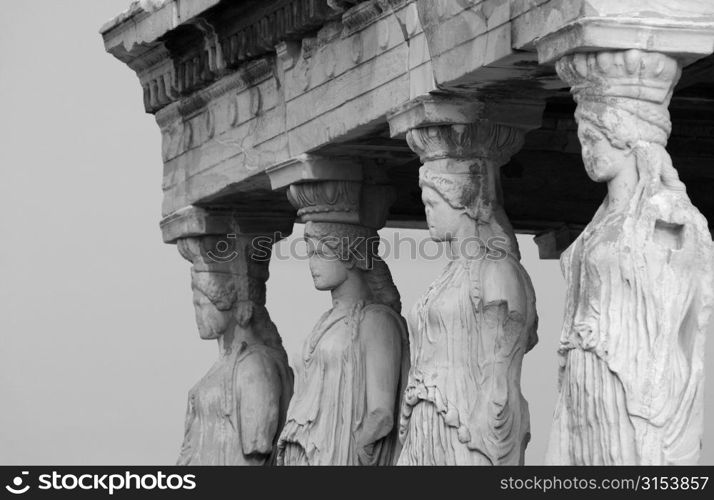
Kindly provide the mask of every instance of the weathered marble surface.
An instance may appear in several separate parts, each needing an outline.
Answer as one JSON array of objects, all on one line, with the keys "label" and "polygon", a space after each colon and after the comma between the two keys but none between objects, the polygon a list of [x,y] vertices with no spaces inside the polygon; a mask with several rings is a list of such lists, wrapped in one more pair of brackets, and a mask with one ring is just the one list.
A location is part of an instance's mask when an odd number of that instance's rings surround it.
[{"label": "weathered marble surface", "polygon": [[295,391],[278,445],[278,465],[392,465],[398,453],[397,425],[399,401],[403,390],[408,368],[408,349],[406,326],[400,314],[401,306],[399,293],[394,285],[387,265],[375,254],[379,240],[375,227],[355,224],[360,219],[359,212],[379,206],[387,207],[386,198],[370,196],[361,182],[332,180],[298,183],[290,186],[289,197],[304,222],[311,274],[316,288],[332,293],[332,308],[321,317],[304,345],[302,358],[296,362],[297,375]]},{"label": "weathered marble surface", "polygon": [[[254,9],[225,0],[165,1],[151,12],[137,6],[101,28],[107,50],[136,72],[144,92],[145,109],[155,114],[162,133],[164,173],[163,217],[189,206],[267,188],[266,169],[294,157],[380,132],[390,109],[431,92],[481,93],[492,96],[539,96],[541,91],[564,86],[549,63],[578,46],[620,48],[657,46],[660,51],[675,51],[689,62],[712,52],[714,9],[707,0],[679,0],[676,7],[665,1],[648,2],[644,9],[640,0],[412,0],[379,0],[332,2],[325,0],[266,0],[264,8]],[[383,150],[386,164],[393,165],[389,150]]]},{"label": "weathered marble surface", "polygon": [[[457,109],[446,99],[437,103],[433,113],[418,106],[408,112],[431,117],[427,126],[410,128],[406,139],[425,165],[420,170],[420,184],[431,239],[449,244],[452,260],[417,303],[409,318],[411,366],[401,412],[400,435],[403,445],[398,465],[523,465],[525,448],[530,438],[528,405],[520,390],[520,373],[523,355],[537,343],[537,317],[534,292],[530,279],[522,266],[515,236],[502,206],[499,169],[523,143],[523,130],[486,120],[473,120],[467,107]],[[402,111],[392,116],[395,134],[401,126],[415,125]],[[484,117],[483,109],[474,111]]]},{"label": "weathered marble surface", "polygon": [[[548,460],[557,463],[686,463],[695,459],[701,424],[701,343],[711,304],[711,242],[705,222],[691,204],[664,148],[670,128],[666,108],[680,68],[711,54],[714,46],[714,4],[707,0],[650,1],[624,0],[272,0],[256,4],[218,0],[142,0],[101,30],[107,50],[138,73],[147,112],[154,113],[162,133],[164,237],[169,241],[182,240],[181,247],[200,270],[194,282],[201,335],[219,338],[221,359],[195,390],[181,462],[238,463],[252,449],[251,462],[270,461],[268,443],[275,439],[275,405],[261,401],[264,428],[248,420],[246,437],[224,430],[242,418],[239,367],[268,344],[271,328],[261,299],[240,299],[245,282],[249,295],[263,286],[250,281],[244,264],[208,263],[195,257],[216,243],[212,222],[193,229],[194,220],[183,216],[198,205],[291,215],[271,177],[294,158],[311,153],[310,175],[287,182],[301,211],[325,185],[331,209],[306,211],[316,284],[342,299],[316,326],[312,345],[305,346],[304,373],[280,450],[285,463],[391,463],[398,452],[389,402],[398,399],[406,355],[396,302],[371,289],[366,278],[376,271],[347,257],[342,243],[320,249],[315,243],[322,235],[344,236],[347,246],[385,224],[386,213],[369,212],[353,185],[368,181],[350,163],[366,163],[399,177],[414,159],[398,140],[408,131],[410,145],[426,160],[420,178],[432,237],[449,242],[457,258],[427,292],[412,317],[413,366],[400,422],[405,445],[401,463],[522,463],[528,431],[527,406],[519,391],[522,354],[536,342],[533,290],[521,265],[501,195],[499,168],[523,143],[523,131],[537,128],[531,112],[549,102],[551,123],[529,139],[540,148],[510,165],[511,183],[532,194],[508,205],[521,230],[549,230],[541,238],[544,255],[556,256],[590,215],[586,201],[596,198],[568,169],[562,153],[580,154],[569,124],[552,117],[570,109],[558,89],[570,84],[577,99],[580,141],[588,175],[608,184],[609,196],[587,230],[563,257],[570,290],[563,336],[561,393]],[[459,238],[503,236],[504,259],[464,259]],[[398,193],[404,202],[398,223],[422,223],[414,186]],[[683,85],[683,109],[701,102],[686,91],[711,81],[712,68],[704,64]],[[370,359],[389,385],[375,400],[375,382],[355,368]],[[393,107],[416,104],[417,111],[389,119],[394,141],[386,140],[386,120]],[[269,357],[284,381],[284,353],[277,347]],[[710,136],[696,130],[707,118],[694,124],[682,144]],[[600,405],[596,420],[586,413],[580,396]],[[498,109],[490,104],[515,95],[525,101]],[[707,199],[707,174],[700,175],[697,202]],[[450,96],[437,108],[427,107],[432,93]],[[232,417],[222,421],[213,410],[221,400]],[[283,401],[285,386],[262,391]],[[706,154],[687,167],[702,173]],[[237,302],[225,305],[233,287],[239,289]],[[380,293],[394,286],[385,271]],[[333,399],[345,390],[354,396],[350,402]],[[343,156],[329,165],[319,157]],[[219,395],[213,390],[222,383],[229,391]],[[257,217],[251,229],[267,229]],[[337,351],[354,362],[335,361]],[[578,446],[580,436],[597,445]],[[587,426],[598,419],[613,426]],[[391,337],[391,346],[373,347]],[[315,375],[330,368],[328,379]],[[385,189],[374,199],[387,200]]]},{"label": "weathered marble surface", "polygon": [[659,53],[632,50],[575,54],[558,60],[557,72],[571,87],[577,104],[576,116],[585,169],[593,181],[608,183],[608,194],[591,222],[560,259],[568,287],[561,343],[560,389],[546,462],[573,465],[671,465],[696,463],[700,454],[703,420],[704,343],[714,300],[713,246],[706,219],[692,205],[665,148],[671,128],[667,106],[681,71],[675,59]]},{"label": "weathered marble surface", "polygon": [[177,243],[182,256],[192,262],[191,277],[197,325],[202,339],[218,341],[219,358],[209,371],[189,392],[184,439],[177,465],[264,465],[274,461],[274,446],[284,421],[293,386],[293,375],[279,335],[265,307],[265,282],[268,276],[269,255],[261,261],[254,258],[253,235],[232,234],[235,245],[233,258],[214,254],[228,235],[211,235],[178,239]]}]

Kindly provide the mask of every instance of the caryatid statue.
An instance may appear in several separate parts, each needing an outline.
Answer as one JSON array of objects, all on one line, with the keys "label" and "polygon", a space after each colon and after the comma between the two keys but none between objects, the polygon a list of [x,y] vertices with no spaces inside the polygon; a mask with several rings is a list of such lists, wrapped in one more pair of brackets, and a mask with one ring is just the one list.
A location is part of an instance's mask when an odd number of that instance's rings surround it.
[{"label": "caryatid statue", "polygon": [[265,292],[273,234],[241,234],[237,231],[231,234],[212,234],[178,239],[177,243],[181,255],[192,263],[191,280],[196,318],[201,339],[218,341],[219,358],[209,371],[189,392],[184,441],[177,465],[266,465],[274,462],[276,442],[284,421],[293,386],[293,375],[278,332],[265,307]]},{"label": "caryatid statue", "polygon": [[[529,410],[520,388],[522,358],[537,342],[537,317],[534,292],[530,279],[522,265],[515,235],[502,207],[499,169],[523,144],[523,130],[484,119],[466,123],[448,123],[448,118],[440,115],[441,103],[451,110],[459,103],[445,100],[435,102],[432,115],[440,119],[441,123],[408,128],[407,141],[423,162],[418,175],[431,239],[449,244],[451,259],[441,275],[429,287],[409,315],[411,367],[401,413],[400,436],[403,443],[398,465],[523,465],[525,448],[530,438]],[[423,115],[430,115],[430,103],[415,103],[413,107],[424,105]],[[459,115],[462,120],[470,113],[465,111]]]},{"label": "caryatid statue", "polygon": [[408,370],[408,343],[405,323],[400,314],[400,297],[386,264],[377,254],[379,239],[376,229],[384,224],[389,197],[384,189],[353,181],[329,180],[291,184],[289,197],[304,225],[311,272],[316,289],[331,292],[333,307],[322,315],[304,345],[302,355],[296,362],[296,378],[295,393],[290,403],[286,423],[279,440],[278,465],[392,465],[398,453],[397,427],[399,403]]},{"label": "caryatid statue", "polygon": [[696,463],[700,454],[703,420],[704,341],[713,303],[712,241],[707,222],[690,201],[665,148],[671,129],[668,105],[681,71],[676,59],[660,53],[635,50],[576,53],[561,58],[555,66],[561,78],[570,85],[577,107],[575,115],[585,168],[592,181],[607,183],[608,193],[589,225],[560,258],[567,285],[567,299],[559,352],[561,359],[558,399],[546,461],[551,464],[582,465],[663,465]]}]

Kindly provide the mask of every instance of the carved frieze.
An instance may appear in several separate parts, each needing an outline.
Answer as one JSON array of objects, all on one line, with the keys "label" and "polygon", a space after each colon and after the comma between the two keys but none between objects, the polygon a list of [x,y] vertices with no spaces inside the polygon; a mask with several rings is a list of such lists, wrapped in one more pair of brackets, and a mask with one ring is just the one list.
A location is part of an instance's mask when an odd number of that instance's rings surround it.
[{"label": "carved frieze", "polygon": [[265,8],[237,11],[235,6],[221,4],[182,24],[155,42],[135,46],[135,54],[129,53],[121,56],[138,73],[143,89],[146,112],[154,113],[184,96],[188,96],[218,80],[221,76],[245,63],[275,52],[277,45],[287,41],[299,40],[308,33],[315,30],[338,14],[325,0],[283,0],[274,2]]},{"label": "carved frieze", "polygon": [[[272,61],[265,59],[259,59],[242,66],[238,71],[226,76],[209,87],[201,90],[186,98],[162,109],[156,113],[156,118],[162,132],[162,155],[165,162],[180,155],[193,147],[203,144],[230,127],[234,127],[258,114],[263,109],[263,98],[259,84],[269,78],[273,71]],[[229,93],[234,93],[227,106],[211,106],[207,104]],[[246,100],[241,94],[246,91],[250,92]]]},{"label": "carved frieze", "polygon": [[305,34],[319,27],[327,20],[335,15],[335,11],[329,6],[327,0],[294,0],[277,2],[260,16],[237,23],[232,27],[226,29],[226,35],[221,38],[221,44],[227,65],[236,66],[243,62],[274,51],[276,45],[283,41],[299,39]]},{"label": "carved frieze", "polygon": [[[127,50],[122,47],[111,49],[112,53],[124,61],[137,72],[143,89],[145,109],[150,113],[155,113],[174,102],[187,97],[221,79],[226,74],[254,60],[278,53],[282,62],[288,55],[286,67],[292,67],[302,40],[302,57],[308,58],[320,47],[328,45],[324,30],[318,34],[318,29],[332,20],[338,20],[342,15],[342,24],[337,23],[328,38],[347,37],[406,4],[408,0],[372,0],[364,2],[353,0],[337,2],[328,0],[277,0],[259,8],[223,2],[176,26],[156,40],[139,43]],[[388,31],[380,34],[380,46],[389,44]]]}]

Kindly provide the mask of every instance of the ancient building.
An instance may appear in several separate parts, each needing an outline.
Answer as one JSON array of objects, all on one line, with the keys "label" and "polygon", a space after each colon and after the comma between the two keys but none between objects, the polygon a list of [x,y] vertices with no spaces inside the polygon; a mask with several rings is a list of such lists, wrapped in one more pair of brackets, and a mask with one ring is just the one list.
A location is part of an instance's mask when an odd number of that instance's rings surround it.
[{"label": "ancient building", "polygon": [[[232,362],[225,376],[229,387],[237,369],[268,374],[276,400],[259,403],[273,423],[257,437],[247,430],[219,446],[243,446],[243,454],[225,449],[191,451],[211,463],[260,454],[259,463],[276,459],[278,441],[303,448],[282,450],[288,462],[310,462],[315,446],[306,428],[311,418],[335,419],[327,395],[307,406],[294,398],[286,407],[293,380],[263,302],[265,282],[245,245],[259,235],[268,246],[290,232],[296,218],[327,234],[371,237],[380,226],[428,228],[433,239],[503,238],[505,250],[500,258],[465,259],[436,280],[410,321],[409,343],[403,337],[397,291],[385,299],[358,271],[367,269],[359,259],[325,271],[336,287],[351,282],[349,329],[340,329],[339,352],[353,360],[336,371],[358,380],[364,363],[391,378],[390,391],[374,404],[376,418],[323,439],[335,463],[520,464],[529,433],[551,433],[548,462],[570,464],[690,464],[698,459],[702,428],[703,342],[713,301],[712,242],[706,220],[714,220],[714,175],[708,170],[714,157],[714,4],[708,0],[156,0],[136,2],[101,29],[107,51],[134,70],[142,87],[146,112],[154,114],[162,133],[163,177],[162,233],[165,243],[176,243],[193,263],[198,318],[223,343]],[[561,345],[560,395],[552,429],[529,429],[527,404],[520,394],[520,362],[537,340],[533,291],[512,233],[534,234],[542,259],[561,258],[569,289]],[[331,371],[331,351],[319,347],[329,340],[331,320],[327,315],[315,326],[319,334],[306,349]],[[210,248],[225,234],[240,244],[236,263],[210,262]],[[368,382],[347,392],[360,395],[346,411],[370,412],[373,391]],[[394,339],[388,347],[363,340],[365,325]],[[200,394],[204,401],[209,429],[211,404],[232,404],[241,397],[235,391],[219,402]],[[382,270],[382,288],[392,283],[387,269]],[[410,370],[402,361],[410,350]],[[242,419],[234,405],[231,419]],[[255,361],[242,369],[241,359]]]}]

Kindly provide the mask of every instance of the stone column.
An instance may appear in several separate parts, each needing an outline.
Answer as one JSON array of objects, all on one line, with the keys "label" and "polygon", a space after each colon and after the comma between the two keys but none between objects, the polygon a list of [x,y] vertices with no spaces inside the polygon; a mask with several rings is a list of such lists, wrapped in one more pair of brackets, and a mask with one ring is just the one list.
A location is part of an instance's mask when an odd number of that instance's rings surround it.
[{"label": "stone column", "polygon": [[[712,241],[706,220],[692,204],[665,148],[671,129],[668,106],[680,74],[682,61],[691,59],[703,32],[699,29],[687,43],[686,25],[675,27],[658,24],[584,21],[575,32],[567,28],[542,40],[538,48],[542,62],[555,61],[558,74],[570,87],[577,106],[575,113],[585,169],[593,181],[607,183],[608,194],[588,226],[560,257],[568,288],[560,348],[559,394],[546,461],[551,464],[586,465],[667,465],[696,463],[700,453],[702,433],[704,341],[713,301]],[[648,33],[646,51],[636,48],[644,38],[639,35]]]},{"label": "stone column", "polygon": [[276,441],[283,425],[293,386],[293,375],[278,332],[265,307],[265,294],[268,269],[273,243],[292,232],[292,218],[270,219],[259,216],[254,217],[232,211],[212,211],[191,207],[161,221],[165,242],[176,243],[182,256],[192,263],[191,282],[196,317],[200,338],[207,340],[218,340],[219,358],[208,372],[189,392],[184,441],[177,465],[263,465],[273,462]]},{"label": "stone column", "polygon": [[305,156],[268,170],[273,189],[288,187],[288,196],[305,228],[311,274],[316,289],[331,292],[332,308],[319,319],[303,348],[303,356],[296,362],[297,376],[294,396],[288,410],[287,420],[278,444],[278,465],[392,465],[398,453],[397,411],[408,370],[408,343],[405,323],[401,315],[400,297],[387,266],[377,255],[379,240],[377,229],[383,227],[391,200],[391,190],[373,171],[351,160]]},{"label": "stone column", "polygon": [[523,465],[525,448],[530,437],[528,404],[521,394],[520,381],[522,358],[537,342],[535,296],[529,277],[521,264],[517,241],[503,207],[499,170],[522,145],[525,131],[539,126],[543,104],[527,102],[484,103],[473,100],[429,97],[411,102],[391,114],[390,125],[394,137],[404,133],[410,146],[421,158],[420,183],[431,239],[449,244],[452,260],[423,296],[410,317],[411,368],[401,412],[400,435],[403,445],[399,465]]}]

